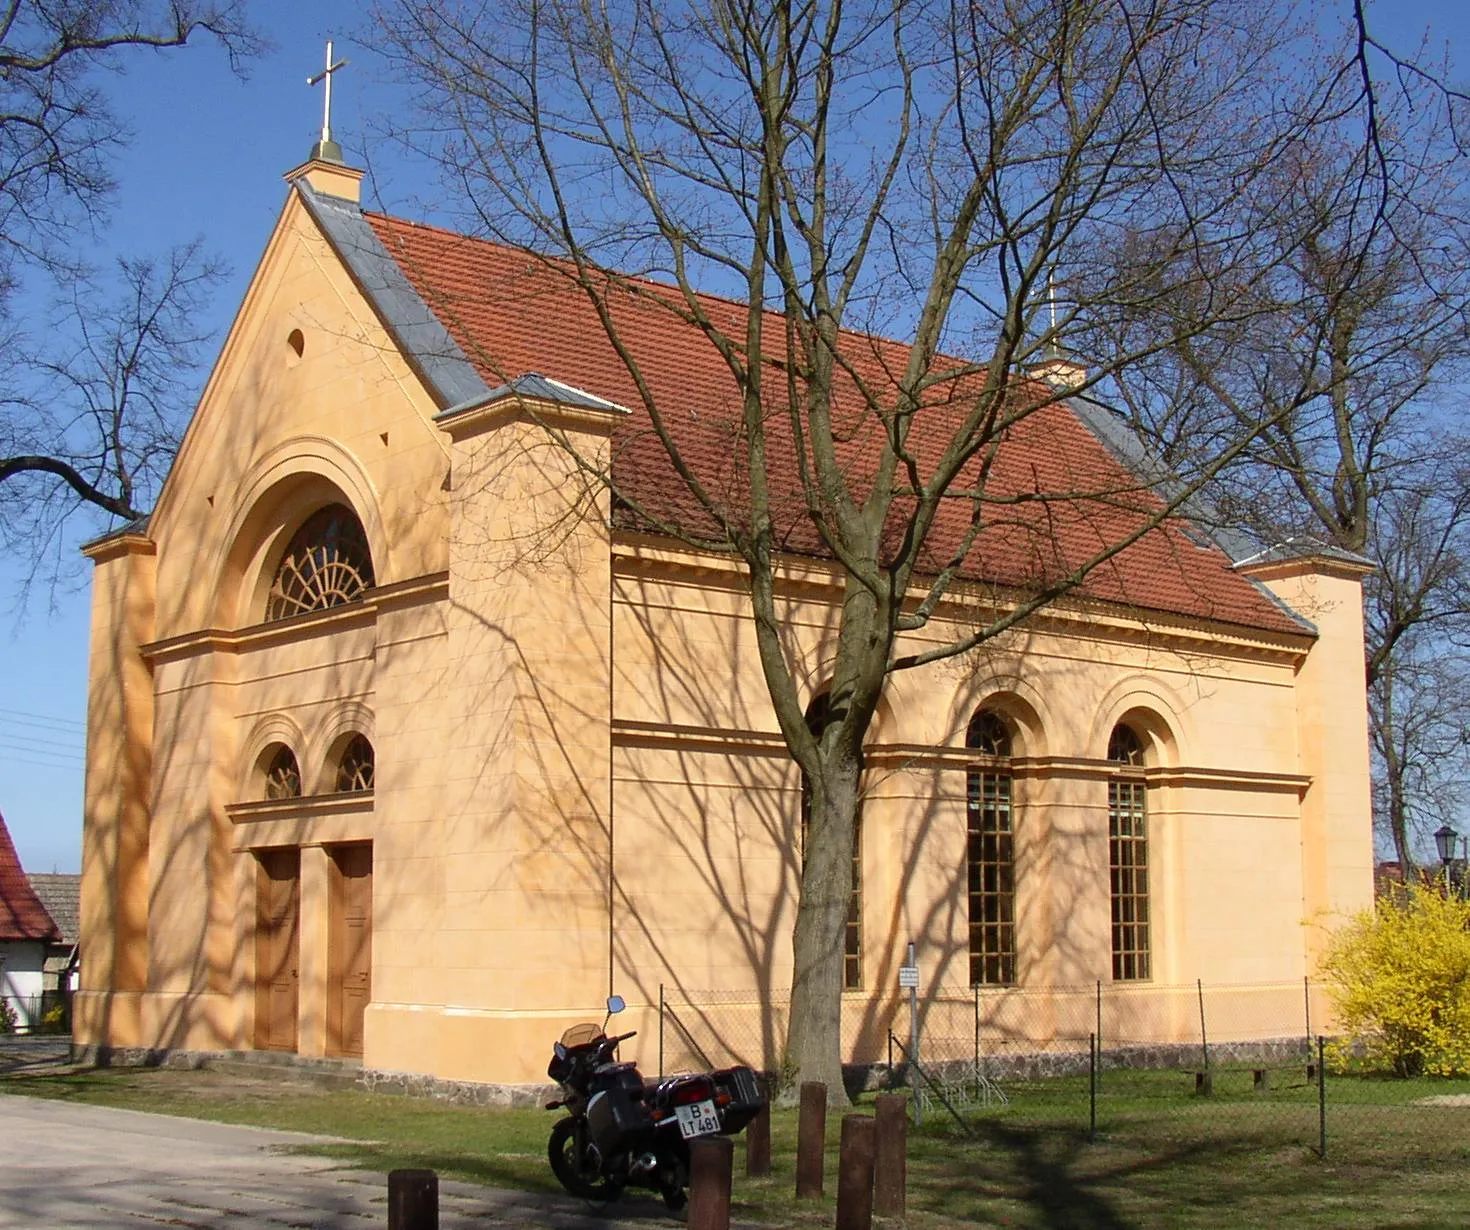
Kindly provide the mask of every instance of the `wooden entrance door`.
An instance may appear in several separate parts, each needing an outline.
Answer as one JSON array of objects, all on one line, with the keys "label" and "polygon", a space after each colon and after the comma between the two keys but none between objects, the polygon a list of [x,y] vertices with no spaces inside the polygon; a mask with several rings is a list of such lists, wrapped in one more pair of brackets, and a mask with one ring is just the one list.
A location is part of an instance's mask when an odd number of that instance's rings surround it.
[{"label": "wooden entrance door", "polygon": [[371,996],[372,908],[372,844],[358,844],[332,847],[329,948],[328,1054],[361,1057],[363,1053],[363,1030],[365,1011]]},{"label": "wooden entrance door", "polygon": [[296,1051],[299,991],[300,853],[295,849],[261,851],[258,855],[256,948],[256,1049]]}]

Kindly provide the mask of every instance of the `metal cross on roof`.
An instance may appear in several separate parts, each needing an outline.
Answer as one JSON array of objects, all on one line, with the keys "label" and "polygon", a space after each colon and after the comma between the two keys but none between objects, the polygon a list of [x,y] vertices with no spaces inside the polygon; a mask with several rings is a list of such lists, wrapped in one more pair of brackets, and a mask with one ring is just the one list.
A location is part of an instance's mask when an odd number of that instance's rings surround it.
[{"label": "metal cross on roof", "polygon": [[345,58],[333,62],[333,43],[329,39],[326,43],[325,67],[323,71],[307,78],[308,87],[325,82],[323,121],[320,139],[312,152],[312,157],[342,162],[342,151],[331,135],[331,115],[332,75],[350,62]]}]

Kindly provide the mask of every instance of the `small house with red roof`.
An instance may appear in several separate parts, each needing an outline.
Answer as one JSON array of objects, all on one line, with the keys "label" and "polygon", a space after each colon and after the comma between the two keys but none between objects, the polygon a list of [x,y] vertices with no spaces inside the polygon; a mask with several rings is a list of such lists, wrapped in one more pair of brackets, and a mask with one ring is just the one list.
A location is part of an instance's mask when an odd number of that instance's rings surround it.
[{"label": "small house with red roof", "polygon": [[0,1013],[8,1026],[18,1032],[27,1032],[39,1024],[43,989],[45,962],[50,946],[60,941],[61,933],[34,890],[22,867],[4,819],[0,814]]},{"label": "small house with red roof", "polygon": [[[515,249],[362,209],[357,170],[320,157],[289,173],[287,199],[152,514],[88,545],[94,567],[77,1042],[114,1051],[275,1051],[342,1058],[420,1079],[514,1085],[542,1081],[550,1040],[616,990],[651,1071],[667,1002],[682,1004],[664,1062],[779,1062],[800,869],[802,788],[766,694],[744,576],[728,554],[698,546],[706,506],[689,501],[689,477],[739,500],[738,389],[699,331],[635,294],[616,301],[628,354],[615,353],[591,306],[554,264]],[[1124,1006],[1132,1040],[1169,1043],[1197,1026],[1196,980],[1253,998],[1218,1029],[1249,1038],[1292,1031],[1322,922],[1371,904],[1373,875],[1360,586],[1364,562],[1303,542],[1262,549],[1180,515],[1143,532],[1146,461],[1113,411],[1084,396],[1056,396],[1001,441],[987,479],[1016,509],[964,549],[969,521],[946,514],[932,536],[933,561],[962,556],[956,593],[909,642],[964,626],[1115,539],[1129,546],[984,651],[893,676],[864,749],[864,796],[844,945],[844,1054],[852,1063],[876,1062],[901,1011],[897,972],[915,945],[928,1038],[967,1037],[980,999],[1019,1043],[1086,1033],[1100,983]],[[814,704],[821,698],[842,576],[803,513],[798,441],[771,431],[783,644]],[[851,378],[873,386],[904,364],[901,343],[845,336]],[[857,418],[838,444],[851,474],[869,472],[874,436]],[[941,399],[915,420],[914,455],[928,458],[953,407]],[[690,474],[676,473],[645,408],[655,398]],[[621,499],[585,479],[568,446],[613,472]],[[711,297],[700,308],[737,327],[745,308]]]}]

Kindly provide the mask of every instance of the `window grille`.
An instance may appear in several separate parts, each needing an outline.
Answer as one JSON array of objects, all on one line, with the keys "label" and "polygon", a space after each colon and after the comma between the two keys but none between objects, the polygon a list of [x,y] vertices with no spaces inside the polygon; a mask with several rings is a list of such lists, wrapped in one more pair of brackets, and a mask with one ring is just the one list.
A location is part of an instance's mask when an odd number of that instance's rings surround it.
[{"label": "window grille", "polygon": [[266,620],[273,621],[354,601],[375,583],[370,551],[362,526],[351,510],[335,503],[318,510],[297,530],[281,559],[268,597]]},{"label": "window grille", "polygon": [[[973,766],[967,770],[967,878],[970,980],[973,985],[1013,984],[1016,978],[1014,833],[1012,801],[1012,776],[1003,764],[985,767]],[[971,719],[966,736],[966,747],[1000,762],[1011,756],[1011,736],[1003,720],[991,711],[981,710]]]},{"label": "window grille", "polygon": [[[1148,980],[1151,976],[1150,921],[1146,782],[1140,777],[1123,772],[1108,783],[1110,897],[1111,901],[1111,946],[1113,978],[1118,981]],[[1115,729],[1109,745],[1109,759],[1120,766],[1142,766],[1144,748],[1137,734],[1122,724]]]},{"label": "window grille", "polygon": [[291,749],[280,744],[267,765],[265,779],[265,797],[270,800],[300,797],[302,793],[301,778],[297,760]]},{"label": "window grille", "polygon": [[373,746],[366,737],[359,734],[354,736],[345,748],[338,767],[336,786],[338,792],[372,791],[374,784],[375,763]]}]

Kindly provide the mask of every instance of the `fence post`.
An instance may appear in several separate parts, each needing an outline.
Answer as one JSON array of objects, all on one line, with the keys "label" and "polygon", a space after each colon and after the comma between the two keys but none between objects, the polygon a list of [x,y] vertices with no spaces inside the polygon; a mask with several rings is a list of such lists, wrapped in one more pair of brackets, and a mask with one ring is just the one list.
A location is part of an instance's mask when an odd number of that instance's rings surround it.
[{"label": "fence post", "polygon": [[1317,1041],[1317,1057],[1319,1117],[1319,1156],[1325,1160],[1327,1148],[1326,1088],[1325,1073],[1325,1038],[1319,1034]]},{"label": "fence post", "polygon": [[875,1115],[874,1183],[874,1212],[881,1217],[903,1218],[906,1214],[907,1097],[899,1094],[881,1094],[876,1098]]},{"label": "fence post", "polygon": [[727,1135],[698,1137],[690,1143],[690,1195],[687,1222],[689,1230],[729,1230],[733,1151],[733,1142]]},{"label": "fence post", "polygon": [[388,1173],[388,1230],[438,1230],[438,1183],[436,1171],[424,1169],[396,1169]]},{"label": "fence post", "polygon": [[981,1017],[980,986],[977,982],[973,987],[974,1005],[974,1057],[975,1071],[977,1078],[980,1072],[981,1062]]},{"label": "fence post", "polygon": [[871,1116],[850,1114],[843,1117],[841,1127],[838,1184],[835,1230],[870,1230],[872,1221],[875,1148],[875,1125]]},{"label": "fence post", "polygon": [[1304,977],[1304,994],[1307,1054],[1306,1074],[1308,1084],[1314,1083],[1318,1075],[1317,1067],[1314,1063],[1312,1041],[1310,994],[1310,975]]},{"label": "fence post", "polygon": [[770,1105],[768,1095],[761,1108],[745,1129],[746,1151],[746,1173],[748,1177],[757,1178],[769,1176],[771,1171]]},{"label": "fence post", "polygon": [[1098,1037],[1094,1032],[1089,1038],[1089,1058],[1090,1062],[1089,1081],[1089,1142],[1096,1142],[1097,1116]]},{"label": "fence post", "polygon": [[803,1082],[800,1088],[795,1194],[798,1199],[820,1198],[823,1194],[825,1125],[827,1094],[826,1085],[820,1082]]},{"label": "fence post", "polygon": [[1208,1075],[1210,1069],[1210,1061],[1206,1021],[1205,1004],[1203,994],[1202,979],[1197,979],[1197,987],[1201,1032],[1203,1066]]}]

